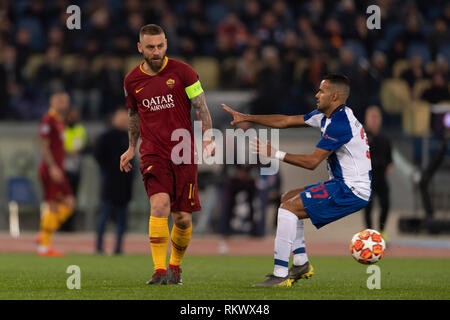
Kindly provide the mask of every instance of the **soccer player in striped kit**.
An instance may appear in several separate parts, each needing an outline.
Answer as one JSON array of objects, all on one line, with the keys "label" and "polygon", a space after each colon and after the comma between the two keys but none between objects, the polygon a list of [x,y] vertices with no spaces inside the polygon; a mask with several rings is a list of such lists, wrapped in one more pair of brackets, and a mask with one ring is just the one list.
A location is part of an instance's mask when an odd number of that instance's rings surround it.
[{"label": "soccer player in striped kit", "polygon": [[[325,225],[362,209],[367,206],[371,196],[371,162],[367,136],[361,123],[356,119],[346,101],[350,92],[349,80],[343,75],[332,74],[323,78],[316,96],[317,109],[306,115],[289,116],[279,115],[248,115],[239,113],[222,104],[223,108],[233,116],[232,124],[249,121],[275,128],[281,128],[310,126],[320,128],[321,138],[312,153],[307,155],[299,155],[286,153],[271,147],[270,142],[254,141],[252,145],[255,153],[275,158],[293,165],[312,170],[316,167],[326,158],[330,180],[292,190],[282,195],[281,204],[278,210],[278,221],[274,249],[274,272],[256,286],[291,286],[295,281],[312,276],[314,271],[308,260],[305,248],[303,219],[309,218],[315,227],[319,229]],[[291,250],[294,255],[292,266],[288,269]]]},{"label": "soccer player in striped kit", "polygon": [[[124,83],[126,105],[129,109],[129,149],[120,157],[120,170],[127,172],[131,169],[130,160],[134,158],[137,143],[140,136],[141,171],[144,183],[150,202],[149,237],[155,272],[147,284],[151,285],[172,284],[181,284],[181,262],[190,240],[192,228],[192,212],[201,210],[198,193],[196,155],[194,151],[194,138],[190,114],[191,108],[195,109],[198,119],[202,121],[202,132],[212,128],[212,123],[204,93],[197,74],[189,65],[166,56],[167,42],[164,32],[159,26],[151,24],[141,27],[139,38],[138,49],[145,59],[125,76]],[[191,137],[187,143],[190,150],[189,163],[175,164],[172,160],[172,150],[180,141],[172,141],[172,133],[178,129],[187,130]],[[203,138],[203,151],[210,155],[214,155],[214,142],[212,136]],[[166,255],[169,236],[172,241],[170,261],[166,268]],[[169,234],[168,219],[171,212],[174,224],[171,234]]]}]

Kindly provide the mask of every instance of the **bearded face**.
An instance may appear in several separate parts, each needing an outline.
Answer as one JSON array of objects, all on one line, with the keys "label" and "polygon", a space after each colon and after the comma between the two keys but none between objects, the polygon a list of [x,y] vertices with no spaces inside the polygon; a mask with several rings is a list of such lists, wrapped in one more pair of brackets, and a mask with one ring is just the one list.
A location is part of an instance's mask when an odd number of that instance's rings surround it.
[{"label": "bearded face", "polygon": [[162,67],[166,56],[167,46],[167,41],[164,34],[154,35],[149,35],[145,34],[141,36],[140,41],[138,44],[138,51],[142,54],[144,59],[153,72],[158,72]]}]

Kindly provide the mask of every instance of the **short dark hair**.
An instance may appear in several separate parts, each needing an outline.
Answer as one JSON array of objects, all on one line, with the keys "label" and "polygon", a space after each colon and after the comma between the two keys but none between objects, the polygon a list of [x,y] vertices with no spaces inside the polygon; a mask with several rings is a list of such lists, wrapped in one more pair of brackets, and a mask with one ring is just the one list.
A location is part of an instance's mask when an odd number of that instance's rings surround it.
[{"label": "short dark hair", "polygon": [[141,27],[139,34],[141,36],[145,34],[150,35],[157,35],[164,34],[164,33],[163,29],[159,26],[155,24],[148,24]]},{"label": "short dark hair", "polygon": [[345,85],[349,87],[350,87],[350,82],[348,78],[344,75],[338,74],[327,74],[323,79],[323,80],[327,80],[331,82],[333,84],[338,84]]}]

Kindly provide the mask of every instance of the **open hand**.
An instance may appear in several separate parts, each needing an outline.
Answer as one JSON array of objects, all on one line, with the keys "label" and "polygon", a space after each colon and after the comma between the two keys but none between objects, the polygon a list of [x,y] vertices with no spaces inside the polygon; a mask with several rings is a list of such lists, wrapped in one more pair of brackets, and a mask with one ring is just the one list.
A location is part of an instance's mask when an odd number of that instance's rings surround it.
[{"label": "open hand", "polygon": [[123,153],[120,159],[120,169],[122,172],[126,172],[128,173],[132,169],[131,160],[134,158],[135,154],[134,150],[130,148],[124,153]]},{"label": "open hand", "polygon": [[253,154],[258,154],[262,156],[270,158],[270,157],[274,157],[276,151],[271,145],[269,139],[265,142],[261,141],[257,136],[254,141],[250,141],[250,147],[252,151]]},{"label": "open hand", "polygon": [[215,154],[215,142],[212,138],[211,140],[203,140],[202,146],[203,154],[207,156],[206,157],[214,156]]},{"label": "open hand", "polygon": [[229,123],[232,125],[234,125],[241,122],[247,121],[245,118],[245,114],[243,114],[232,109],[228,106],[224,104],[221,104],[222,108],[233,116],[233,120]]}]

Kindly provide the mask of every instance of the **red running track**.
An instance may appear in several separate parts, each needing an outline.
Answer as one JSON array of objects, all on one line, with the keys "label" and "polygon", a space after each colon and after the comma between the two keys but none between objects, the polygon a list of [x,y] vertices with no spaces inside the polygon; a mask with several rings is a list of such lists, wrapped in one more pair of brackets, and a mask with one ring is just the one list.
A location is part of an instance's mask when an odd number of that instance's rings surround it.
[{"label": "red running track", "polygon": [[[239,236],[230,238],[226,241],[228,255],[273,255],[273,237],[255,238]],[[66,253],[79,253],[90,254],[95,252],[95,234],[91,233],[75,234],[69,234],[59,233],[54,235],[53,242],[55,248]],[[450,250],[446,248],[435,248],[393,244],[388,246],[386,255],[392,257],[433,258],[450,258]],[[4,233],[0,235],[0,253],[33,253],[36,249],[36,245],[34,241],[35,234],[24,234],[18,239],[11,238],[9,234]],[[348,243],[340,242],[308,242],[306,247],[308,255],[313,256],[349,256]],[[220,254],[219,249],[222,239],[217,236],[194,236],[191,241],[187,254],[196,255],[215,255]],[[125,237],[123,248],[124,254],[150,254],[149,240],[145,234],[130,234]],[[105,252],[109,253],[113,251],[114,239],[114,235],[106,235],[104,242]]]}]

